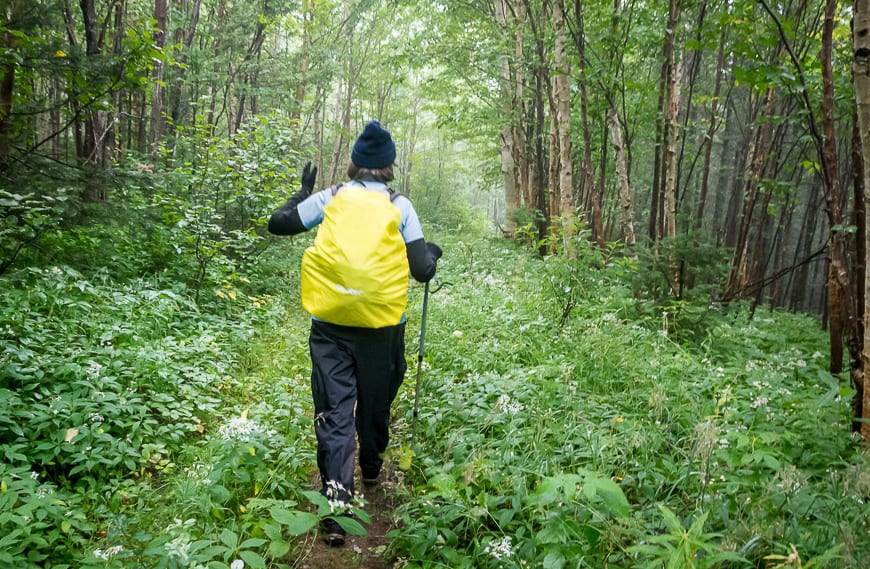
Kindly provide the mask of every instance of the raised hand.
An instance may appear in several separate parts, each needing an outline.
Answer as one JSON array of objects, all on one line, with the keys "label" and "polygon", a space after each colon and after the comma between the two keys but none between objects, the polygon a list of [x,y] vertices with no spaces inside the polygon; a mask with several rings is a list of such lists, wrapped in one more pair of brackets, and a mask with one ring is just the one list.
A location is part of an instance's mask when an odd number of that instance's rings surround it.
[{"label": "raised hand", "polygon": [[304,167],[301,179],[301,188],[306,194],[310,194],[313,190],[315,185],[318,168],[316,166],[311,169],[311,162],[307,162]]}]

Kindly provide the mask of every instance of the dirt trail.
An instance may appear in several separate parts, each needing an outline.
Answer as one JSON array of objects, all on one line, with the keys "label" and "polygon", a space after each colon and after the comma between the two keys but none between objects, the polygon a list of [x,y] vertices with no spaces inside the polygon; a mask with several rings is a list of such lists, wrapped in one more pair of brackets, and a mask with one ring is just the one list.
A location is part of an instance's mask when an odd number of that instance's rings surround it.
[{"label": "dirt trail", "polygon": [[391,559],[385,558],[387,542],[386,534],[397,526],[394,512],[400,501],[396,498],[396,488],[399,483],[393,464],[388,460],[384,465],[379,484],[372,487],[364,487],[358,477],[356,481],[357,490],[361,490],[367,503],[365,510],[371,517],[371,524],[365,526],[368,535],[360,536],[348,535],[343,547],[330,547],[323,540],[320,535],[306,543],[306,548],[296,565],[304,569],[325,569],[348,568],[371,569],[391,569],[394,565]]}]

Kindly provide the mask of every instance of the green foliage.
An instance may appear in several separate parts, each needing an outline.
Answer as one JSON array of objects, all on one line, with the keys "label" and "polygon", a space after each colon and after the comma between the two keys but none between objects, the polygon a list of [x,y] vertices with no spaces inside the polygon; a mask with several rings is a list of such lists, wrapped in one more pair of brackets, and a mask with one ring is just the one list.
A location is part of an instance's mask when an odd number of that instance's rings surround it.
[{"label": "green foliage", "polygon": [[[573,263],[554,257],[536,260],[500,244],[448,242],[439,271],[455,285],[431,297],[419,422],[406,474],[410,495],[399,511],[404,524],[392,533],[392,553],[414,566],[489,567],[569,567],[580,561],[594,567],[764,567],[764,558],[796,544],[804,558],[825,559],[822,566],[858,568],[870,549],[865,533],[868,462],[849,433],[849,384],[830,375],[817,348],[825,343],[823,332],[813,320],[798,315],[735,311],[704,326],[702,340],[685,348],[675,341],[670,323],[638,312],[635,293],[620,262],[597,268],[581,249]],[[403,391],[398,404],[408,421],[412,394]],[[563,319],[567,298],[574,306]]]},{"label": "green foliage", "polygon": [[416,212],[429,231],[478,237],[485,234],[488,228],[485,209],[478,204],[483,200],[481,190],[475,186],[475,177],[468,172],[469,163],[461,159],[454,160],[449,169],[432,162],[432,158],[422,154],[419,160],[415,160],[411,185],[410,196]]},{"label": "green foliage", "polygon": [[35,241],[44,230],[54,225],[54,219],[63,213],[66,197],[62,190],[55,195],[37,195],[32,193],[23,195],[0,189],[0,276],[4,273],[15,261],[24,248]]},{"label": "green foliage", "polygon": [[704,513],[691,521],[690,527],[686,528],[673,512],[665,506],[660,506],[667,533],[651,535],[647,539],[648,543],[642,543],[629,549],[650,561],[642,567],[649,569],[664,567],[670,569],[684,568],[719,567],[726,561],[745,564],[746,560],[740,556],[723,550],[719,542],[719,535],[702,532],[708,515]]},{"label": "green foliage", "polygon": [[[294,369],[271,370],[294,379],[262,384],[257,400],[248,398],[248,387],[261,367],[246,360],[246,354],[275,349],[276,338],[257,339],[256,326],[274,330],[282,308],[274,299],[245,290],[249,279],[239,279],[208,303],[195,303],[184,288],[172,289],[155,280],[116,281],[103,269],[90,278],[67,266],[13,272],[4,277],[5,302],[0,310],[0,419],[3,461],[0,471],[0,526],[3,565],[22,567],[185,567],[207,562],[222,568],[239,558],[251,567],[264,567],[269,554],[255,500],[280,500],[287,510],[301,498],[311,461],[310,424],[306,410],[290,387],[300,379]],[[302,369],[301,356],[280,362]],[[243,397],[248,407],[241,414],[234,408]]]},{"label": "green foliage", "polygon": [[715,323],[718,309],[715,303],[719,296],[728,270],[729,251],[715,246],[707,235],[694,232],[661,240],[651,245],[639,244],[625,252],[621,258],[615,260],[617,278],[631,286],[636,301],[636,308],[640,317],[659,322],[666,330],[682,340],[696,342],[703,338],[708,327]]},{"label": "green foliage", "polygon": [[[649,270],[617,248],[604,254],[581,233],[572,260],[555,254],[541,259],[510,243],[438,235],[446,254],[439,264],[439,281],[453,283],[430,296],[418,429],[409,443],[414,391],[406,384],[396,404],[393,439],[402,481],[395,489],[405,498],[396,513],[402,523],[390,533],[389,553],[409,566],[570,568],[580,562],[596,567],[820,567],[858,569],[870,553],[866,532],[870,461],[849,433],[851,387],[826,371],[824,332],[807,316],[738,308],[705,322],[693,343],[637,292],[633,271]],[[67,265],[13,270],[2,276],[7,303],[0,306],[0,563],[18,567],[239,567],[290,567],[304,554],[305,540],[324,518],[336,519],[350,534],[363,534],[370,519],[364,502],[350,503],[355,518],[310,488],[309,474],[316,463],[308,381],[307,326],[296,299],[300,244],[287,243],[209,284],[198,303],[192,290],[170,278],[130,278],[107,262],[88,273]],[[422,287],[412,286],[408,313],[409,347],[420,321]],[[707,307],[706,298],[685,297],[686,308]]]},{"label": "green foliage", "polygon": [[183,147],[173,149],[185,159],[159,180],[154,200],[163,210],[164,223],[172,229],[173,246],[180,257],[182,275],[190,281],[198,296],[203,287],[220,281],[237,270],[239,266],[261,252],[264,247],[262,232],[269,215],[280,202],[296,188],[290,188],[291,176],[296,170],[289,165],[295,153],[287,120],[277,117],[260,117],[230,139],[211,138],[209,124],[187,133],[183,139]]}]

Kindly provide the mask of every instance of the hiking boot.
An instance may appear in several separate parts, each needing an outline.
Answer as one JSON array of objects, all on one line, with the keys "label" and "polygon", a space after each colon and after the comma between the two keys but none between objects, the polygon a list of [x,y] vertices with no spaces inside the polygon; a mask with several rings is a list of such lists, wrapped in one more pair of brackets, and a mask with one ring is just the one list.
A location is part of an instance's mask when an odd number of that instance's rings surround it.
[{"label": "hiking boot", "polygon": [[335,520],[329,519],[323,519],[322,524],[323,538],[330,547],[338,547],[344,545],[345,541],[346,532]]},{"label": "hiking boot", "polygon": [[364,485],[368,487],[376,486],[378,483],[379,472],[377,472],[372,475],[370,475],[363,473],[361,478]]}]

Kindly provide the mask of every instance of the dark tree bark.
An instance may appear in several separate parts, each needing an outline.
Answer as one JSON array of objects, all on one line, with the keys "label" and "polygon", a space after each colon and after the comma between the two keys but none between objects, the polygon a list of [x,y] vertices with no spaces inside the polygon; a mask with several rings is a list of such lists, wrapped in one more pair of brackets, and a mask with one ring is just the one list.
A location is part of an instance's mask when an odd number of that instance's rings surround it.
[{"label": "dark tree bark", "polygon": [[727,32],[724,28],[720,37],[710,112],[708,120],[709,121],[704,142],[704,155],[701,178],[701,185],[696,213],[695,226],[699,230],[703,224],[706,207],[712,158],[713,138],[719,126],[719,116],[722,73],[725,65],[725,43]]},{"label": "dark tree bark", "polygon": [[[10,149],[9,132],[9,124],[12,107],[17,63],[11,58],[4,58],[8,62],[0,68],[1,75],[0,80],[0,171],[7,169]],[[3,48],[12,51],[16,46],[16,39],[12,32],[14,24],[21,12],[23,5],[23,0],[13,0],[7,7],[0,16],[4,18]]]},{"label": "dark tree bark", "polygon": [[[153,61],[152,80],[152,98],[150,128],[150,142],[152,152],[156,152],[165,132],[165,116],[164,112],[165,102],[164,71],[164,63],[159,57]],[[167,0],[155,0],[154,5],[153,17],[156,22],[152,34],[152,41],[155,48],[162,53],[166,42],[167,6]]]}]

